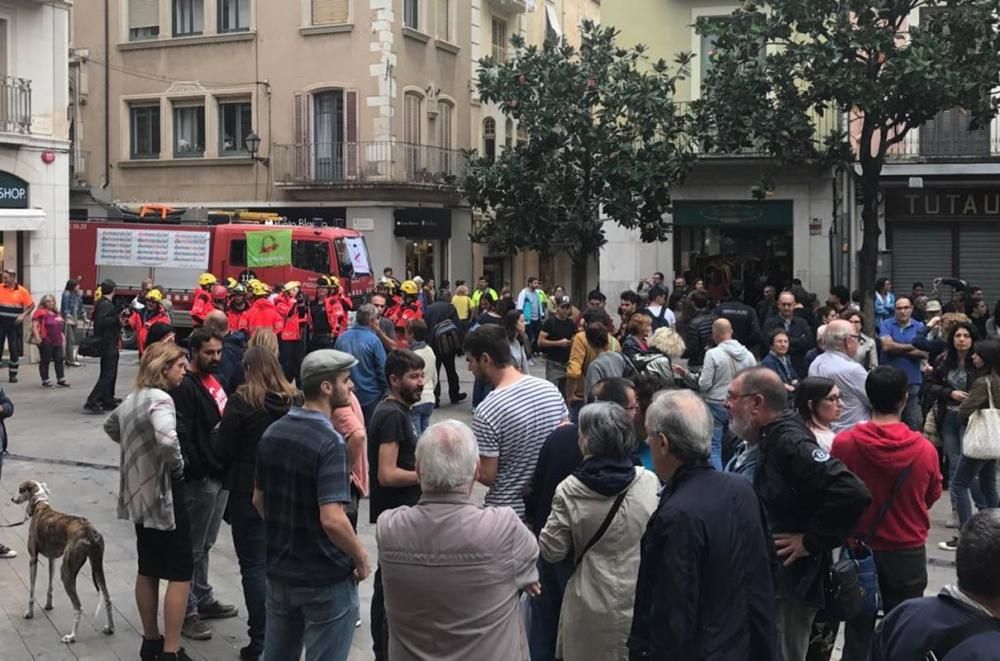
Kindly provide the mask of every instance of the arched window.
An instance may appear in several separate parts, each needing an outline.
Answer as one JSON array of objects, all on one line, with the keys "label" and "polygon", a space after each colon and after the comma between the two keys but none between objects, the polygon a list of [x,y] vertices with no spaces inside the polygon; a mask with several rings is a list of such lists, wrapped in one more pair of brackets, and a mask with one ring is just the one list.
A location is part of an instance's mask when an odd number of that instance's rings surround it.
[{"label": "arched window", "polygon": [[484,156],[491,162],[495,160],[496,154],[496,121],[492,118],[486,118],[483,123],[483,140]]}]

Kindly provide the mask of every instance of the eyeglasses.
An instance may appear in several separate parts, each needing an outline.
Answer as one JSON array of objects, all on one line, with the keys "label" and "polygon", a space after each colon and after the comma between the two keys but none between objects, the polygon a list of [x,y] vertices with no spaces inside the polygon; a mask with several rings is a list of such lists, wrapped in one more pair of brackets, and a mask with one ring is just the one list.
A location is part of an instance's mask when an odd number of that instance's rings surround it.
[{"label": "eyeglasses", "polygon": [[826,401],[833,403],[835,403],[842,400],[842,394],[832,394],[834,395],[829,395],[823,398]]}]

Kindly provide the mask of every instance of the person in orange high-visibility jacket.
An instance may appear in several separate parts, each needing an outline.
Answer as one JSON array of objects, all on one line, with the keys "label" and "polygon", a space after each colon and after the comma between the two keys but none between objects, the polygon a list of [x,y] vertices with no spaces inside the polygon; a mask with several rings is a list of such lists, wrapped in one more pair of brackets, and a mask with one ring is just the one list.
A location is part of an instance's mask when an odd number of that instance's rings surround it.
[{"label": "person in orange high-visibility jacket", "polygon": [[246,314],[246,327],[251,337],[256,329],[267,328],[279,336],[285,321],[276,309],[274,304],[269,298],[270,291],[268,286],[258,280],[251,280],[248,284],[254,300]]},{"label": "person in orange high-visibility jacket", "polygon": [[229,332],[243,332],[249,335],[248,315],[250,308],[247,298],[247,288],[238,282],[229,289],[229,300],[226,312],[228,323]]},{"label": "person in orange high-visibility jacket", "polygon": [[211,292],[213,286],[217,284],[217,279],[213,274],[205,272],[199,278],[199,286],[194,295],[194,300],[190,311],[193,327],[197,328],[203,325],[205,317],[211,312],[216,309]]},{"label": "person in orange high-visibility jacket", "polygon": [[155,324],[160,323],[171,325],[171,319],[162,306],[163,294],[159,289],[151,289],[146,294],[143,309],[134,311],[129,320],[129,324],[136,334],[138,352],[142,354],[146,345],[146,339],[150,328]]},{"label": "person in orange high-visibility jacket", "polygon": [[311,324],[308,303],[301,291],[300,283],[296,281],[290,281],[284,285],[282,292],[274,306],[284,322],[279,337],[279,359],[286,377],[289,381],[298,383],[299,369],[304,353],[304,338]]},{"label": "person in orange high-visibility jacket", "polygon": [[333,336],[340,336],[348,327],[349,319],[348,312],[354,307],[351,299],[343,293],[340,280],[337,276],[329,276],[329,292],[324,301],[324,305],[328,322]]}]

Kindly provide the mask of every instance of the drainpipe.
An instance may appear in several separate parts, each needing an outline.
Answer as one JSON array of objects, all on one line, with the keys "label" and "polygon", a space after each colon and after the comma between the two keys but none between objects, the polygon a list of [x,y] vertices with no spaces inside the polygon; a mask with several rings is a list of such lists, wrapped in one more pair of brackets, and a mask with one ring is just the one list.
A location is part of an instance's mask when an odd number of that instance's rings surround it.
[{"label": "drainpipe", "polygon": [[110,15],[109,0],[104,0],[104,125],[104,180],[102,184],[102,189],[106,189],[110,183],[110,57]]}]

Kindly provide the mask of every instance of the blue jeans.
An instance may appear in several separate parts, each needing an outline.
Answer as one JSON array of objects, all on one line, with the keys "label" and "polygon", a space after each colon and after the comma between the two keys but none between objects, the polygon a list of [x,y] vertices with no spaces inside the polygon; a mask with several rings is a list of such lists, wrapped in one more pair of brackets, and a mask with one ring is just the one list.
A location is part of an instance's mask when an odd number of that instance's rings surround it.
[{"label": "blue jeans", "polygon": [[901,416],[903,422],[909,426],[911,430],[921,432],[923,427],[923,419],[920,398],[921,384],[910,384],[908,387],[908,397],[907,402]]},{"label": "blue jeans", "polygon": [[711,444],[710,464],[717,470],[722,471],[722,445],[725,433],[729,423],[729,415],[727,410],[723,404],[708,402],[708,405],[712,413],[714,423]]},{"label": "blue jeans", "polygon": [[227,519],[230,523],[234,548],[239,562],[243,590],[248,616],[248,633],[252,648],[259,653],[263,650],[264,644],[266,613],[266,544],[264,523],[252,503],[250,494],[231,493],[228,503]]},{"label": "blue jeans", "polygon": [[530,623],[528,635],[531,661],[553,661],[555,657],[559,620],[564,591],[573,571],[572,559],[567,559],[555,564],[550,564],[539,558],[537,562],[541,594],[529,601]]},{"label": "blue jeans", "polygon": [[351,577],[331,586],[313,587],[294,587],[269,579],[267,589],[267,620],[263,661],[285,661],[300,658],[305,647],[305,661],[347,661],[359,610],[358,587]]},{"label": "blue jeans", "polygon": [[959,460],[950,487],[951,499],[955,502],[960,525],[964,525],[972,514],[972,505],[969,494],[970,489],[973,479],[978,476],[983,498],[983,505],[987,508],[994,508],[998,506],[997,475],[997,460],[983,460],[971,459],[963,455]]},{"label": "blue jeans", "polygon": [[[962,440],[964,433],[964,427],[957,412],[946,410],[938,425],[944,450],[948,463],[948,477],[949,491],[953,510],[958,511],[958,505],[951,486],[954,480],[955,473],[962,455]],[[971,495],[973,501],[979,509],[983,509],[985,501],[978,479],[974,478],[970,486]]]},{"label": "blue jeans", "polygon": [[419,438],[430,424],[430,420],[434,409],[434,403],[427,402],[422,404],[413,405],[410,409],[411,418],[416,433]]},{"label": "blue jeans", "polygon": [[477,407],[494,388],[487,382],[476,379],[474,382],[472,404],[473,408]]},{"label": "blue jeans", "polygon": [[212,604],[215,600],[212,586],[208,583],[209,565],[209,554],[216,541],[226,508],[229,493],[222,488],[222,483],[212,478],[184,481],[183,488],[185,502],[190,518],[194,571],[191,582],[186,616],[196,614],[198,609]]}]

